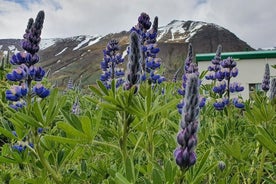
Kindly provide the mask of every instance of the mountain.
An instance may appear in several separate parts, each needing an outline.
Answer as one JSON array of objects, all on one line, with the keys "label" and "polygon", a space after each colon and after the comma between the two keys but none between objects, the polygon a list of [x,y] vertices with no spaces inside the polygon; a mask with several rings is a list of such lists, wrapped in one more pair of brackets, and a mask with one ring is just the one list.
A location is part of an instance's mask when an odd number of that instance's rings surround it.
[{"label": "mountain", "polygon": [[[121,47],[121,53],[125,56],[127,55],[126,49],[129,43],[129,32],[123,31],[119,33],[113,33],[103,36],[96,36],[84,35],[66,38],[41,39],[39,55],[41,59],[40,65],[46,70],[50,70],[49,77],[53,82],[57,82],[58,86],[65,86],[70,78],[77,82],[81,80],[82,84],[86,85],[94,83],[99,77],[101,73],[100,63],[103,58],[103,50],[110,39],[117,39]],[[220,26],[215,24],[197,21],[186,21],[174,20],[167,25],[158,28],[157,42],[160,49],[158,55],[162,60],[162,65],[165,69],[165,76],[171,79],[173,74],[181,65],[187,54],[187,49],[188,43],[192,43],[194,49],[194,53],[202,53],[215,52],[219,43],[223,46],[223,52],[255,50],[242,40],[241,40],[234,34],[228,30]],[[20,39],[0,39],[0,52],[10,51],[15,52],[22,50],[20,46]],[[125,58],[125,66],[127,61],[127,56]]]}]

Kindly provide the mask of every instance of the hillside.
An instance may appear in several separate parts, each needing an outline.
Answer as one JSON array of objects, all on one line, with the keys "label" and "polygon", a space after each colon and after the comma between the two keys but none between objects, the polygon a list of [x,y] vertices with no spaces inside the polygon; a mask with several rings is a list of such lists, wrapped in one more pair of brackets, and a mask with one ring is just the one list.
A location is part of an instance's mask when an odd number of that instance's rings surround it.
[{"label": "hillside", "polygon": [[[83,85],[93,84],[99,77],[101,73],[100,64],[103,57],[102,51],[109,40],[114,39],[118,39],[121,46],[121,52],[126,57],[126,50],[129,40],[128,41],[129,33],[125,31],[118,33],[113,33],[103,36],[96,36],[84,35],[66,38],[42,39],[40,45],[40,49],[39,53],[41,60],[40,64],[47,70],[50,70],[50,78],[53,82],[57,82],[58,86],[62,86],[66,85],[70,77],[75,81],[81,80]],[[165,76],[170,78],[186,57],[188,43],[193,43],[194,53],[202,53],[215,52],[218,44],[223,45],[223,52],[254,50],[245,42],[239,39],[235,34],[224,28],[218,25],[210,23],[195,21],[186,21],[174,20],[165,26],[159,27],[158,32],[157,42],[160,49],[158,56],[162,59],[162,63],[165,68]],[[17,52],[21,50],[20,43],[20,39],[0,39],[0,51],[4,52],[6,51]]]}]

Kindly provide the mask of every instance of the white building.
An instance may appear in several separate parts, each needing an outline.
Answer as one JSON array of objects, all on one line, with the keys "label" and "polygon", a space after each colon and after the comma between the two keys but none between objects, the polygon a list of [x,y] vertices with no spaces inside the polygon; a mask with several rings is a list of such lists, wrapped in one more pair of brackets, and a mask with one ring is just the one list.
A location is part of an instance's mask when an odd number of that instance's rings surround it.
[{"label": "white building", "polygon": [[[261,85],[263,78],[265,69],[265,65],[267,62],[270,66],[270,77],[276,77],[276,69],[272,68],[271,65],[276,65],[276,50],[269,51],[257,51],[235,52],[229,52],[221,53],[222,60],[228,57],[232,57],[237,63],[237,67],[239,71],[237,78],[231,78],[231,82],[240,82],[243,87],[244,87],[244,91],[239,93],[244,99],[248,99],[251,91],[257,90],[261,90]],[[196,54],[196,60],[198,64],[200,72],[206,70],[211,65],[211,61],[214,57],[216,53],[209,53],[205,54]],[[203,79],[202,84],[206,84],[210,83],[210,80]]]}]

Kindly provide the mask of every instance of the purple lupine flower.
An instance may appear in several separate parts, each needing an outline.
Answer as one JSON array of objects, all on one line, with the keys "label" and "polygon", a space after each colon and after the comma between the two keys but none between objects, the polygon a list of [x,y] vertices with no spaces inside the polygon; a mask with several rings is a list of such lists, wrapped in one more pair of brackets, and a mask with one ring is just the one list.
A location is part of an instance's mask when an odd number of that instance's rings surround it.
[{"label": "purple lupine flower", "polygon": [[[156,42],[157,33],[158,29],[158,17],[155,17],[152,28],[150,29],[151,24],[149,15],[145,13],[141,13],[141,14],[138,19],[138,24],[129,31],[132,32],[136,32],[138,35],[140,42],[141,46],[142,56],[141,63],[143,72],[142,74],[143,78],[142,81],[144,81],[148,78],[149,83],[153,82],[154,84],[158,83],[159,84],[166,80],[164,76],[160,76],[162,80],[158,80],[156,79],[156,75],[151,75],[156,72],[159,67],[160,69],[161,63],[161,59],[156,57],[158,56],[157,55],[160,50],[157,45]],[[155,79],[151,78],[155,76]]]},{"label": "purple lupine flower", "polygon": [[[29,19],[27,27],[23,36],[22,47],[25,51],[14,54],[11,58],[10,63],[14,65],[21,65],[16,69],[7,75],[7,79],[11,81],[21,81],[21,85],[16,87],[12,87],[12,88],[6,91],[6,98],[11,101],[18,101],[23,97],[30,93],[29,96],[31,96],[32,91],[28,91],[28,88],[31,88],[32,84],[32,81],[41,81],[45,75],[45,71],[40,67],[33,66],[39,61],[39,57],[36,53],[38,52],[39,48],[39,43],[41,39],[40,37],[43,25],[44,19],[44,11],[40,11],[37,15],[36,20]],[[38,89],[36,85],[33,89],[34,89],[35,94],[43,98],[49,95],[49,90],[42,88]],[[14,103],[10,105],[12,107],[16,109],[22,105],[18,102],[18,104]]]},{"label": "purple lupine flower", "polygon": [[14,85],[12,86],[11,87],[11,88],[6,91],[6,99],[12,101],[16,101],[21,100],[19,99],[27,94],[27,88],[21,87],[23,86]]},{"label": "purple lupine flower", "polygon": [[216,99],[216,101],[213,105],[216,110],[223,110],[229,103],[229,99],[225,98],[218,98],[220,99]]},{"label": "purple lupine flower", "polygon": [[244,87],[240,85],[242,84],[235,82],[233,83],[231,83],[229,87],[230,92],[232,93],[236,92],[240,92],[244,90]]},{"label": "purple lupine flower", "polygon": [[126,76],[126,81],[124,87],[125,90],[128,90],[134,86],[136,88],[135,91],[137,92],[139,85],[141,77],[141,57],[142,53],[141,52],[141,48],[138,36],[136,32],[132,32],[130,35],[130,45],[129,49],[128,62]]},{"label": "purple lupine flower", "polygon": [[195,164],[196,160],[196,155],[194,150],[196,145],[197,145],[197,133],[199,122],[198,124],[199,106],[199,88],[198,84],[199,82],[198,75],[194,73],[187,75],[187,87],[186,94],[184,100],[185,105],[182,109],[181,129],[177,136],[177,142],[179,146],[174,152],[174,156],[177,164],[180,168],[185,169],[189,168],[190,167]]},{"label": "purple lupine flower", "polygon": [[[119,68],[118,69],[118,65],[123,63],[124,61],[124,59],[121,54],[118,53],[119,49],[120,50],[119,46],[119,42],[116,40],[113,40],[109,41],[106,47],[103,51],[104,55],[104,58],[102,62],[101,63],[101,68],[103,72],[103,73],[100,77],[100,79],[106,87],[108,89],[110,89],[111,85],[110,85],[112,80],[115,79],[116,79],[116,86],[118,87],[122,84],[124,80],[120,80],[124,76],[124,72],[123,69]],[[118,83],[117,80],[118,80],[120,81]]]},{"label": "purple lupine flower", "polygon": [[42,134],[44,130],[42,127],[39,127],[37,130],[38,135],[39,134]]},{"label": "purple lupine flower", "polygon": [[199,108],[203,108],[205,106],[206,102],[206,98],[202,96],[200,96],[199,101]]},{"label": "purple lupine flower", "polygon": [[273,78],[271,81],[270,96],[270,100],[273,100],[276,96],[276,78]]},{"label": "purple lupine flower", "polygon": [[37,16],[35,21],[33,23],[31,27],[30,24],[30,20],[28,23],[27,29],[28,29],[24,35],[24,39],[22,42],[22,48],[28,52],[29,53],[33,55],[37,52],[38,52],[39,48],[39,43],[41,39],[40,37],[42,28],[43,26],[44,20],[45,14],[44,16],[44,11],[40,11]]},{"label": "purple lupine flower", "polygon": [[80,110],[79,99],[77,98],[74,103],[72,107],[72,113],[76,115],[79,115],[80,114]]},{"label": "purple lupine flower", "polygon": [[262,83],[262,90],[266,92],[268,91],[270,86],[269,87],[270,83],[270,71],[268,63],[266,63],[265,67],[265,71]]},{"label": "purple lupine flower", "polygon": [[37,81],[41,81],[43,78],[45,74],[45,72],[41,67],[31,66],[29,69],[29,76],[30,76],[32,80]]},{"label": "purple lupine flower", "polygon": [[22,100],[18,101],[14,101],[12,104],[8,105],[15,110],[17,111],[18,110],[22,108],[26,105],[26,102]]},{"label": "purple lupine flower", "polygon": [[218,166],[218,167],[222,172],[224,170],[226,166],[225,162],[221,161],[219,161]]},{"label": "purple lupine flower", "polygon": [[12,72],[7,74],[6,78],[11,81],[19,81],[23,80],[27,77],[28,71],[28,69],[26,65],[25,64],[21,64],[18,68],[14,69],[13,70]]},{"label": "purple lupine flower", "polygon": [[73,90],[74,88],[74,86],[73,79],[70,77],[67,84],[67,89],[69,90]]},{"label": "purple lupine flower", "polygon": [[226,88],[226,82],[224,81],[220,81],[222,82],[218,82],[213,88],[213,90],[215,93],[222,94],[225,92]]},{"label": "purple lupine flower", "polygon": [[43,98],[47,97],[50,93],[50,91],[44,87],[41,83],[37,83],[33,88],[33,92],[38,96],[41,98]]},{"label": "purple lupine flower", "polygon": [[237,98],[233,98],[233,102],[234,106],[238,108],[243,109],[245,105],[244,104],[242,100],[243,99]]},{"label": "purple lupine flower", "polygon": [[216,79],[220,81],[224,78],[224,73],[220,71],[221,69],[220,63],[221,61],[221,56],[222,46],[220,45],[218,45],[215,57],[211,60],[212,65],[208,67],[208,71],[209,71],[205,77],[208,80],[216,80]]}]

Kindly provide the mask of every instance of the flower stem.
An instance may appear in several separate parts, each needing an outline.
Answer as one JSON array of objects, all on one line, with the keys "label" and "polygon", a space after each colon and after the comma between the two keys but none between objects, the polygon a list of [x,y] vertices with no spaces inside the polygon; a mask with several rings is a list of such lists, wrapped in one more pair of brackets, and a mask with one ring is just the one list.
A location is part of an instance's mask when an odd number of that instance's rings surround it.
[{"label": "flower stem", "polygon": [[257,180],[256,184],[260,184],[261,182],[261,177],[262,179],[264,165],[266,154],[266,150],[263,146],[262,149],[261,157],[260,166],[257,172]]},{"label": "flower stem", "polygon": [[57,184],[62,184],[62,180],[60,175],[52,168],[44,156],[44,155],[41,149],[40,144],[36,144],[37,146],[37,153],[40,161],[44,167],[45,168],[46,168],[49,173],[50,173],[54,180]]}]

